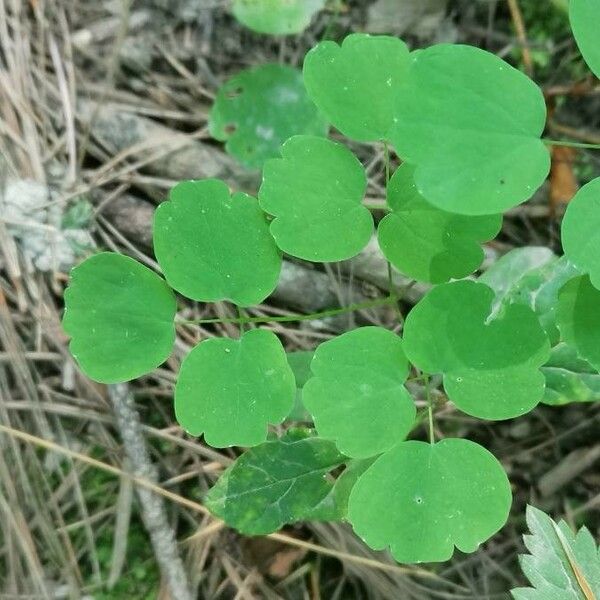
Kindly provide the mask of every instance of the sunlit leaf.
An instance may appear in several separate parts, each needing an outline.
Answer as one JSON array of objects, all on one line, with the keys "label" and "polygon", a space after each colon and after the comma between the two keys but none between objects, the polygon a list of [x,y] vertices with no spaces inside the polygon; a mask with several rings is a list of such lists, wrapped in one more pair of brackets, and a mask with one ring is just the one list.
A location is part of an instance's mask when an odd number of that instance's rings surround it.
[{"label": "sunlit leaf", "polygon": [[600,17],[600,0],[569,0],[569,17],[574,36],[578,46],[586,62],[594,74],[600,78],[600,37],[599,33]]},{"label": "sunlit leaf", "polygon": [[467,281],[441,284],[429,292],[408,314],[404,328],[404,348],[408,358],[417,367],[428,373],[443,373],[444,388],[449,398],[464,412],[477,417],[496,420],[515,417],[530,411],[542,398],[544,391],[544,378],[539,369],[548,359],[550,347],[548,340],[534,312],[526,306],[518,304],[507,305],[500,314],[492,314],[493,291],[484,284]]},{"label": "sunlit leaf", "polygon": [[455,547],[464,552],[472,552],[505,524],[511,506],[511,490],[506,474],[497,459],[482,447],[468,440],[448,438],[434,444],[418,441],[404,442],[382,455],[360,478],[350,494],[348,518],[357,534],[373,549],[380,550],[388,547],[396,560],[407,563],[444,561],[451,557]]},{"label": "sunlit leaf", "polygon": [[[243,533],[253,535],[266,534],[276,531],[285,524],[308,518],[318,518],[318,514],[312,514],[333,491],[333,481],[326,475],[347,459],[339,453],[333,443],[316,437],[311,437],[307,430],[291,430],[281,439],[269,441],[247,451],[228,468],[205,498],[205,505],[217,516]],[[322,516],[329,517],[336,512],[333,502]]]},{"label": "sunlit leaf", "polygon": [[478,268],[484,256],[480,243],[492,239],[499,231],[502,221],[501,215],[468,216],[453,214],[439,209],[428,203],[418,191],[414,182],[414,167],[404,162],[392,177],[387,187],[387,202],[392,211],[378,225],[378,241],[384,255],[398,270],[412,278],[432,283],[441,283],[453,278],[459,279],[468,275]]},{"label": "sunlit leaf", "polygon": [[407,84],[399,88],[395,105],[395,124],[389,133],[399,157],[416,166],[415,179],[417,188],[428,202],[449,212],[471,215],[497,214],[528,199],[547,177],[550,164],[549,152],[540,139],[546,120],[545,102],[541,90],[522,73],[494,55],[475,47],[443,44],[412,52]]},{"label": "sunlit leaf", "polygon": [[82,369],[90,378],[103,383],[113,383],[131,380],[152,370],[167,359],[171,352],[175,338],[174,320],[176,309],[176,302],[172,291],[158,275],[132,258],[111,252],[104,252],[90,257],[72,270],[70,283],[64,294],[65,308],[63,327],[71,337],[70,350]]},{"label": "sunlit leaf", "polygon": [[404,386],[409,367],[402,346],[402,341],[395,333],[379,327],[364,327],[346,333],[322,344],[317,349],[310,368],[315,376],[307,382],[303,391],[303,402],[313,417],[318,432],[322,437],[334,440],[337,446],[345,455],[358,458],[374,456],[392,447],[405,438],[414,423],[416,411],[412,398]]},{"label": "sunlit leaf", "polygon": [[[562,223],[561,232],[562,245],[566,256],[582,271],[589,273],[591,281],[596,288],[600,289],[600,178],[596,178],[581,188],[569,203]],[[597,26],[600,27],[600,15]]]},{"label": "sunlit leaf", "polygon": [[345,146],[323,138],[308,136],[296,136],[286,141],[281,150],[282,158],[268,161],[263,169],[263,179],[259,194],[259,201],[262,208],[275,217],[269,228],[279,247],[290,255],[307,260],[325,262],[344,260],[358,254],[368,242],[373,230],[373,221],[369,210],[361,204],[366,188],[366,177],[363,167],[357,159]]},{"label": "sunlit leaf", "polygon": [[298,33],[304,30],[309,24],[312,18],[325,5],[325,0],[233,0],[232,11],[237,20],[247,27],[260,33],[275,35],[285,35]]},{"label": "sunlit leaf", "polygon": [[168,283],[175,289],[189,298],[207,302],[227,300],[243,306],[261,303],[275,289],[281,266],[281,256],[269,231],[269,227],[256,199],[242,193],[230,194],[226,184],[217,180],[208,179],[199,181],[184,181],[175,186],[170,193],[170,200],[161,204],[155,212],[154,227],[154,250]]},{"label": "sunlit leaf", "polygon": [[204,434],[205,440],[214,447],[241,446],[253,446],[267,440],[267,424],[278,424],[288,415],[293,405],[296,387],[293,374],[289,366],[281,343],[272,331],[261,329],[245,332],[239,340],[227,338],[211,338],[198,344],[183,361],[175,389],[175,410],[177,420],[186,431],[197,436]]},{"label": "sunlit leaf", "polygon": [[393,96],[397,87],[406,77],[409,59],[408,48],[399,38],[384,36],[370,36],[366,34],[353,34],[346,37],[341,46],[332,41],[322,41],[305,56],[303,72],[305,84],[310,96],[335,127],[348,137],[360,141],[372,141],[385,139],[391,126],[394,113]]},{"label": "sunlit leaf", "polygon": [[326,135],[329,127],[306,92],[300,71],[291,67],[275,64],[267,64],[243,71],[229,80],[220,88],[209,116],[209,128],[212,136],[226,143],[226,150],[248,167],[260,168],[266,159],[278,156],[280,145],[290,137],[297,134]]}]

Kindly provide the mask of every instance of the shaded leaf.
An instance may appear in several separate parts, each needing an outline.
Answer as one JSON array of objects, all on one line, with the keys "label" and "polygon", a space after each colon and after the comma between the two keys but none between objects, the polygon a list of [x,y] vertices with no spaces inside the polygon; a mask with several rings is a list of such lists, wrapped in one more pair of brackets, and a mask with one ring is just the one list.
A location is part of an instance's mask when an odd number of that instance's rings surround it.
[{"label": "shaded leaf", "polygon": [[171,290],[161,278],[152,271],[130,257],[110,252],[103,252],[90,257],[72,270],[70,283],[64,294],[65,308],[63,327],[71,337],[70,350],[82,369],[90,378],[103,383],[113,383],[131,380],[152,370],[167,359],[171,352],[175,338],[174,320],[176,309],[175,297]]},{"label": "shaded leaf", "polygon": [[596,76],[600,78],[600,38],[598,32],[598,28],[600,21],[600,0],[569,0],[569,18],[572,30],[578,46],[584,59],[591,70]]},{"label": "shaded leaf", "polygon": [[377,459],[374,463],[360,478],[350,494],[348,517],[356,533],[373,549],[381,550],[389,546],[392,556],[401,563],[448,561],[456,547],[463,552],[472,552],[506,523],[511,503],[511,490],[506,474],[497,459],[484,448],[468,440],[448,438],[434,444],[418,441],[403,442]]},{"label": "shaded leaf", "polygon": [[296,351],[287,353],[287,359],[295,378],[296,386],[296,398],[295,403],[287,419],[297,421],[312,421],[312,418],[306,409],[302,401],[302,389],[307,381],[311,377],[310,364],[314,355],[314,351]]},{"label": "shaded leaf", "polygon": [[325,0],[233,0],[232,12],[238,21],[247,27],[260,33],[275,35],[287,35],[301,32],[308,26],[312,18],[325,5]]}]

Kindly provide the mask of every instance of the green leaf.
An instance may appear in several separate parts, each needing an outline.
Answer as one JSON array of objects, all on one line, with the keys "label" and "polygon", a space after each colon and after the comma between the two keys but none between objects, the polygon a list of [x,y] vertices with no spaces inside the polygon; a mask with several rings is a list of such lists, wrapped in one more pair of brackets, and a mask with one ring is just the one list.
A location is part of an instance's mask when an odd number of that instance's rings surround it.
[{"label": "green leaf", "polygon": [[103,252],[90,257],[72,270],[70,283],[64,294],[65,310],[63,321],[64,330],[71,336],[70,351],[86,375],[95,380],[104,383],[116,383],[133,379],[151,371],[167,359],[171,352],[175,338],[174,320],[176,309],[176,302],[173,293],[163,280],[151,270],[129,257],[111,252]]},{"label": "green leaf", "polygon": [[569,203],[562,222],[561,231],[562,243],[565,255],[583,272],[589,273],[592,284],[600,290],[600,178],[596,178],[581,188]]},{"label": "green leaf", "polygon": [[583,527],[575,534],[563,520],[556,524],[546,513],[528,505],[526,516],[531,535],[524,535],[524,543],[531,554],[520,556],[520,563],[523,571],[533,587],[513,589],[511,593],[515,600],[590,600],[600,596],[600,553],[592,536],[587,528]]},{"label": "green leaf", "polygon": [[282,158],[268,161],[263,169],[263,179],[259,194],[261,208],[275,217],[270,227],[271,233],[282,250],[290,255],[310,261],[331,262],[347,259],[359,253],[368,242],[373,230],[373,219],[368,209],[362,204],[367,182],[363,167],[357,159],[345,146],[323,138],[308,136],[296,136],[286,141],[281,150]]},{"label": "green leaf", "polygon": [[373,141],[386,139],[394,114],[393,97],[397,87],[404,81],[408,68],[409,56],[407,46],[398,38],[386,36],[372,36],[365,34],[353,34],[346,37],[341,46],[331,41],[323,41],[307,53],[303,66],[304,81],[310,97],[336,128],[348,137],[360,141]]},{"label": "green leaf", "polygon": [[497,459],[484,448],[469,440],[448,438],[434,444],[418,441],[403,442],[377,459],[358,481],[350,494],[348,518],[357,534],[373,549],[380,550],[388,547],[396,560],[407,563],[445,561],[451,557],[455,547],[464,552],[472,552],[506,523],[511,503],[511,490],[506,474]]},{"label": "green leaf", "polygon": [[408,358],[417,367],[428,373],[443,373],[444,388],[449,398],[463,411],[473,416],[495,420],[515,417],[530,411],[542,398],[544,391],[544,378],[539,369],[548,359],[550,347],[548,340],[534,312],[528,307],[517,304],[507,305],[500,314],[493,314],[492,307],[494,292],[484,284],[467,281],[441,284],[429,292],[409,313],[404,326],[404,348]]},{"label": "green leaf", "polygon": [[578,357],[576,349],[567,344],[562,343],[552,348],[549,361],[541,368],[546,380],[546,387],[543,402],[550,405],[562,405],[573,402],[587,402],[600,401],[600,374],[586,361]]},{"label": "green leaf", "polygon": [[558,325],[563,341],[575,348],[580,357],[589,362],[596,370],[600,372],[600,291],[591,284],[589,277],[583,276],[571,280],[562,288],[559,294],[558,319]]},{"label": "green leaf", "polygon": [[295,381],[280,341],[270,330],[256,329],[244,333],[239,340],[224,338],[212,338],[199,343],[183,361],[175,389],[175,407],[176,417],[181,426],[192,435],[198,436],[204,433],[205,441],[213,447],[242,446],[255,446],[267,438],[267,425],[281,423],[292,408],[295,395]]},{"label": "green leaf", "polygon": [[286,419],[296,421],[312,421],[312,418],[306,409],[302,401],[302,389],[311,376],[310,364],[314,355],[314,351],[296,351],[287,353],[287,359],[295,378],[296,386],[296,398],[294,406],[288,415]]},{"label": "green leaf", "polygon": [[600,78],[600,38],[599,34],[600,12],[600,0],[569,0],[569,18],[575,39],[583,57],[590,68],[595,75]]},{"label": "green leaf", "polygon": [[307,382],[303,391],[303,403],[313,416],[319,436],[334,440],[341,453],[354,458],[363,458],[373,456],[389,449],[405,438],[414,423],[416,412],[414,402],[404,386],[409,368],[400,337],[392,332],[379,327],[363,327],[349,332],[323,343],[317,348],[311,367],[314,377]]},{"label": "green leaf", "polygon": [[225,300],[244,306],[260,303],[273,291],[277,283],[281,266],[281,256],[269,231],[268,224],[256,200],[243,193],[230,194],[226,185],[218,180],[206,179],[198,181],[184,181],[175,186],[170,192],[170,200],[161,204],[156,210],[154,220],[154,250],[168,283],[175,289],[189,298],[206,302]]},{"label": "green leaf", "polygon": [[226,150],[248,167],[261,168],[265,160],[277,156],[282,143],[290,137],[298,134],[327,135],[328,125],[306,93],[300,71],[293,68],[276,64],[266,64],[253,69],[243,71],[226,82],[219,90],[209,116],[209,127],[211,135],[217,139],[226,142]]},{"label": "green leaf", "polygon": [[221,477],[205,498],[205,504],[211,512],[244,534],[259,535],[274,532],[286,524],[309,518],[313,511],[332,492],[333,484],[327,477],[328,473],[347,459],[337,451],[333,443],[309,435],[307,430],[291,430],[281,439],[265,442],[243,454]]},{"label": "green leaf", "polygon": [[325,0],[233,0],[232,12],[238,21],[247,27],[260,33],[275,35],[288,35],[302,32],[310,23],[313,16],[324,7]]},{"label": "green leaf", "polygon": [[501,215],[483,216],[468,216],[453,214],[439,209],[428,203],[418,191],[414,182],[414,167],[404,162],[390,179],[387,189],[387,202],[392,211],[378,225],[378,241],[383,254],[397,269],[411,278],[432,283],[441,283],[453,278],[462,278],[476,270],[482,262],[484,254],[480,244],[495,237],[500,229],[502,221]]},{"label": "green leaf", "polygon": [[412,52],[407,84],[399,88],[395,105],[396,121],[389,134],[399,157],[416,166],[415,181],[419,192],[433,205],[450,212],[469,215],[497,214],[528,199],[547,177],[550,164],[549,152],[539,137],[545,127],[546,111],[542,92],[531,80],[496,56],[475,47],[443,44]]}]

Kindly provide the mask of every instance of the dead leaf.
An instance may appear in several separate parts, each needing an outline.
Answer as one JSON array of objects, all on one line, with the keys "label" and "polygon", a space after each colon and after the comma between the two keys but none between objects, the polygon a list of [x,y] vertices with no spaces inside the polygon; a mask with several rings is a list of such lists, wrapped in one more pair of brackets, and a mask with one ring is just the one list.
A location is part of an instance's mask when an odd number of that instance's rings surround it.
[{"label": "dead leaf", "polygon": [[553,209],[570,201],[577,191],[578,185],[573,168],[576,152],[574,148],[561,146],[553,146],[551,152],[550,195],[551,205]]}]

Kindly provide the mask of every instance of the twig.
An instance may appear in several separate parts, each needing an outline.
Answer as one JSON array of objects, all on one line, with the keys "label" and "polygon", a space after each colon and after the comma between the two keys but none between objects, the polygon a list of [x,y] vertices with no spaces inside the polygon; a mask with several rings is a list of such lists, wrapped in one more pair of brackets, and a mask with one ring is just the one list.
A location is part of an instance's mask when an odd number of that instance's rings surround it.
[{"label": "twig", "polygon": [[522,56],[527,74],[531,77],[533,74],[534,66],[526,34],[525,26],[520,8],[518,4],[518,0],[508,0],[508,6],[518,39],[522,49]]}]

